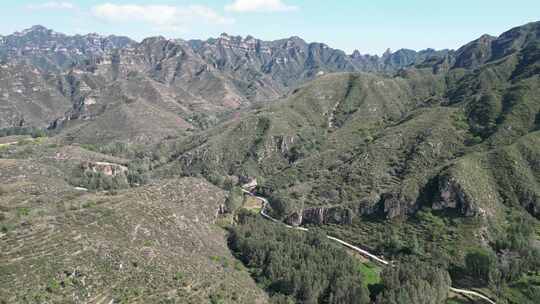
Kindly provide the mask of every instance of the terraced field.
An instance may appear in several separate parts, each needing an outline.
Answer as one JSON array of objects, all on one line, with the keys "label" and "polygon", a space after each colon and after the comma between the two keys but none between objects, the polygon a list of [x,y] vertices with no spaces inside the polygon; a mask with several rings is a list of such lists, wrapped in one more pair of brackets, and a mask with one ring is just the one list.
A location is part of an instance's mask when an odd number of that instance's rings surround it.
[{"label": "terraced field", "polygon": [[[223,303],[263,303],[267,298],[242,267],[235,267],[236,263],[226,246],[225,231],[213,224],[225,199],[225,192],[202,180],[191,178],[165,180],[143,187],[115,193],[88,193],[76,190],[62,179],[62,173],[51,168],[23,160],[0,159],[0,183],[2,187],[0,194],[0,208],[2,219],[2,229],[0,233],[0,303],[32,303],[36,302],[73,303],[167,303],[201,303],[213,300]],[[48,173],[50,177],[40,176],[39,172]]]}]

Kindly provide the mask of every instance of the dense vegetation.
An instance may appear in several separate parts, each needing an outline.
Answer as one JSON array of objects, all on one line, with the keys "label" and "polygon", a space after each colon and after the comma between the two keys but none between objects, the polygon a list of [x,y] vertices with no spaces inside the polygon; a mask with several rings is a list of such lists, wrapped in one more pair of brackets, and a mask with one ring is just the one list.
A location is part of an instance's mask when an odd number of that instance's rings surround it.
[{"label": "dense vegetation", "polygon": [[112,190],[123,189],[129,187],[127,180],[125,175],[109,176],[101,172],[84,171],[77,169],[74,174],[73,179],[70,181],[75,185],[91,190],[103,191],[104,190]]},{"label": "dense vegetation", "polygon": [[6,128],[0,129],[0,137],[16,135],[29,135],[34,138],[43,137],[47,136],[47,132],[43,129],[34,127],[13,127],[9,128]]},{"label": "dense vegetation", "polygon": [[405,303],[426,304],[441,304],[446,302],[451,284],[450,276],[447,271],[424,262],[421,262],[416,259],[407,259],[400,262],[394,267],[386,267],[382,274],[382,291],[377,297],[376,304],[401,304]]},{"label": "dense vegetation", "polygon": [[255,278],[272,296],[275,303],[326,303],[330,304],[347,303],[369,303],[369,293],[362,281],[359,263],[342,249],[326,240],[324,235],[312,232],[306,233],[289,230],[280,225],[243,213],[240,217],[240,224],[232,228],[229,241],[231,248],[239,259],[251,270]]}]

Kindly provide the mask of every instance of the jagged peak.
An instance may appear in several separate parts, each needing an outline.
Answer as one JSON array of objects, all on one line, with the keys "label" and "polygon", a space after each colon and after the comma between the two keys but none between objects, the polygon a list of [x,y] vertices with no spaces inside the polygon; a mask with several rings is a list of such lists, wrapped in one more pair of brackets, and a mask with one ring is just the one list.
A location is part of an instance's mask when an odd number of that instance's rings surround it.
[{"label": "jagged peak", "polygon": [[157,42],[169,40],[163,36],[151,36],[153,37],[148,37],[142,40],[141,44],[149,44]]},{"label": "jagged peak", "polygon": [[23,30],[20,32],[15,32],[14,35],[19,36],[23,36],[32,33],[53,33],[53,31],[41,25],[35,25],[31,27]]},{"label": "jagged peak", "polygon": [[479,40],[491,40],[496,39],[496,37],[488,34],[484,34],[477,39]]},{"label": "jagged peak", "polygon": [[302,41],[306,41],[300,37],[295,35],[296,36],[292,36],[287,39],[289,40]]},{"label": "jagged peak", "polygon": [[226,33],[221,33],[219,37],[218,36],[218,40],[242,40],[242,38],[243,37],[239,36],[230,35]]},{"label": "jagged peak", "polygon": [[35,25],[29,28],[24,30],[23,32],[38,31],[51,31],[51,30],[44,26],[40,25]]},{"label": "jagged peak", "polygon": [[481,44],[482,45],[488,44],[496,40],[498,38],[487,34],[484,34],[478,38],[460,47],[457,51],[458,53],[477,45]]},{"label": "jagged peak", "polygon": [[305,40],[298,36],[292,36],[286,39],[285,40],[291,43],[298,44],[298,45],[307,44],[307,42]]},{"label": "jagged peak", "polygon": [[121,39],[125,39],[135,43],[134,40],[126,36],[122,36],[112,35],[104,36],[98,33],[76,34],[72,35],[68,35],[64,33],[58,32],[41,25],[34,25],[34,26],[12,34],[14,36],[25,36],[29,34],[37,33],[49,35],[53,38],[64,37],[71,38],[69,37],[77,38],[96,39],[100,39],[104,40],[107,39],[111,40],[120,38]]},{"label": "jagged peak", "polygon": [[95,38],[105,38],[105,37],[99,34],[94,32],[95,33],[89,33],[84,35],[84,37]]}]

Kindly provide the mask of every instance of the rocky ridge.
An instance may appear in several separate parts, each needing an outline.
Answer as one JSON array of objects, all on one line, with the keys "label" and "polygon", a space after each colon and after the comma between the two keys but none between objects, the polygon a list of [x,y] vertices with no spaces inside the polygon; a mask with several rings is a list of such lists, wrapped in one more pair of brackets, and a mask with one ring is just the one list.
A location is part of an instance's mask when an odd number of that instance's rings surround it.
[{"label": "rocky ridge", "polygon": [[[249,36],[245,38],[223,34],[216,39],[186,41],[152,37],[138,43],[126,37],[114,36],[105,37],[95,34],[68,36],[40,26],[0,38],[0,66],[2,73],[0,84],[0,105],[3,109],[0,119],[0,127],[28,126],[47,127],[58,131],[83,125],[93,129],[99,120],[110,122],[110,116],[129,115],[122,105],[127,104],[147,113],[151,107],[156,117],[148,127],[163,137],[173,134],[173,129],[204,129],[222,120],[224,114],[258,103],[278,99],[298,85],[327,73],[362,71],[390,72],[435,56],[445,56],[449,51],[426,50],[419,52],[403,50],[378,56],[361,55],[357,52],[350,55],[321,43],[307,43],[298,37],[272,41],[263,41]],[[127,139],[139,139],[148,137],[141,129]],[[85,135],[80,135],[70,140],[86,141]]]}]

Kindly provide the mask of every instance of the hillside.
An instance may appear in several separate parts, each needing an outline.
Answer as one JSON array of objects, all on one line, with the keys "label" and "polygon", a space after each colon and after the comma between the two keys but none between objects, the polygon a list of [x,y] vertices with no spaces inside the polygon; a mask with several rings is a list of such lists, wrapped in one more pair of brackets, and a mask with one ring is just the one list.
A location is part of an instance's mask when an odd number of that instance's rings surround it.
[{"label": "hillside", "polygon": [[[532,23],[511,30],[496,38],[483,37],[458,50],[454,59],[431,60],[399,71],[391,76],[362,73],[336,73],[323,76],[300,87],[278,102],[253,109],[215,128],[168,145],[170,162],[157,171],[157,175],[178,172],[190,176],[204,176],[217,185],[227,185],[232,180],[248,181],[257,179],[257,191],[270,199],[273,215],[292,225],[320,225],[324,229],[391,255],[400,256],[412,242],[420,242],[421,251],[433,252],[432,246],[442,246],[451,266],[460,268],[469,249],[477,247],[491,248],[498,254],[501,265],[513,259],[528,263],[530,256],[538,253],[538,234],[534,232],[540,218],[538,151],[540,103],[540,77],[538,71],[540,39],[540,23]],[[396,227],[398,250],[375,236],[387,233],[389,224]],[[509,245],[509,230],[525,240],[520,246]],[[517,218],[528,223],[526,228],[512,228]],[[461,274],[455,272],[452,280],[462,281]],[[520,229],[532,229],[532,234]]]},{"label": "hillside", "polygon": [[[122,176],[118,169],[123,160],[85,151],[76,147],[59,147],[43,142],[27,146],[9,147],[13,158],[0,158],[0,246],[3,250],[0,254],[0,303],[101,303],[134,301],[149,303],[177,302],[186,303],[200,303],[213,299],[222,303],[266,303],[266,297],[227,249],[225,231],[214,225],[227,193],[199,179],[183,178],[163,180],[131,190],[108,192],[86,192],[69,184],[75,179],[69,179],[71,168],[86,164],[88,169],[103,170],[105,175],[110,168],[113,175]],[[32,150],[31,158],[23,158],[17,150]]]},{"label": "hillside", "polygon": [[[421,196],[431,195],[429,186],[447,167],[458,163],[470,153],[488,151],[514,143],[524,136],[536,139],[538,124],[537,117],[540,109],[538,73],[531,72],[538,64],[536,59],[531,59],[538,50],[538,24],[530,24],[522,28],[511,30],[492,42],[494,57],[478,68],[465,69],[459,64],[439,70],[442,62],[426,68],[425,64],[403,70],[391,77],[368,74],[332,74],[321,77],[295,90],[287,97],[277,103],[251,111],[233,121],[189,139],[176,154],[185,172],[258,177],[265,181],[262,185],[268,191],[295,193],[296,198],[286,197],[293,205],[333,205],[332,202],[347,202],[356,213],[368,213],[379,210],[393,217],[418,210]],[[503,42],[516,32],[520,33],[515,42]],[[467,57],[470,53],[459,50],[458,54]],[[467,62],[459,56],[456,62]],[[530,168],[530,162],[523,165]]]}]

